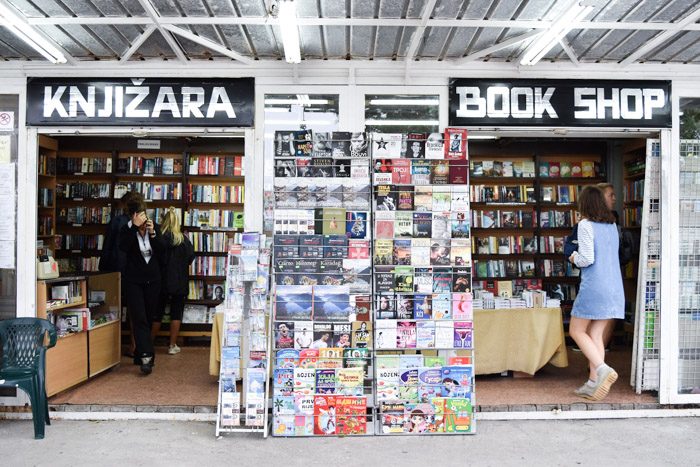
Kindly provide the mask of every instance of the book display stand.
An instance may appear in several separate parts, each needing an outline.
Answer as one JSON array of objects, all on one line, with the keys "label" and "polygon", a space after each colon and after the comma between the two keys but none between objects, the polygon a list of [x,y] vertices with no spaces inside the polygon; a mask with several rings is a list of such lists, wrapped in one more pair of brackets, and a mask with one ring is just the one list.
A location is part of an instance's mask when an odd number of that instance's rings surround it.
[{"label": "book display stand", "polygon": [[268,288],[270,251],[265,236],[258,233],[245,233],[234,236],[234,243],[229,246],[226,268],[226,289],[225,300],[218,308],[223,315],[223,323],[221,327],[221,360],[219,380],[219,393],[216,428],[216,436],[228,432],[260,432],[267,437],[268,405],[269,357],[266,326],[267,292]]},{"label": "book display stand", "polygon": [[443,134],[374,134],[371,139],[374,195],[374,288],[375,396],[377,411],[376,434],[467,434],[475,431],[473,415],[474,398],[473,325],[469,187],[466,129],[448,129]]},{"label": "book display stand", "polygon": [[274,286],[270,327],[273,334],[273,363],[272,436],[344,436],[373,434],[374,420],[371,376],[372,348],[370,229],[370,185],[367,143],[364,133],[313,133],[309,131],[279,131],[275,133],[273,269]]}]

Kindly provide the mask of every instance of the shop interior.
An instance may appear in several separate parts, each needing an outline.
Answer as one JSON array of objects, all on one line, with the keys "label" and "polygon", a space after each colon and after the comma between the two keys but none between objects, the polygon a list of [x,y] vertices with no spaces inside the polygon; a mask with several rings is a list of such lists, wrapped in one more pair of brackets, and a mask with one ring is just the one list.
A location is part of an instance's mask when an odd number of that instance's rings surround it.
[{"label": "shop interior", "polygon": [[[561,313],[568,365],[562,368],[547,363],[532,376],[513,371],[477,376],[479,407],[533,404],[569,404],[583,401],[572,393],[587,374],[586,360],[566,334],[568,319],[579,279],[567,265],[560,251],[574,221],[577,189],[590,183],[611,183],[615,190],[619,224],[634,240],[634,255],[622,268],[626,297],[626,319],[616,324],[607,355],[608,361],[621,375],[605,402],[612,403],[657,402],[653,393],[637,394],[629,384],[633,357],[634,324],[644,168],[647,134],[633,138],[631,137],[543,137],[507,136],[469,141],[470,186],[518,187],[514,198],[476,202],[472,194],[473,290],[495,288],[498,295],[518,293],[519,281],[528,281],[547,291],[549,296],[561,299]],[[188,186],[244,186],[243,173],[229,174],[227,162],[193,163],[193,157],[234,157],[232,171],[236,171],[236,158],[243,155],[243,138],[160,137],[160,149],[139,149],[138,138],[130,136],[40,136],[38,180],[38,228],[39,254],[49,249],[59,264],[61,275],[86,276],[87,296],[93,299],[89,290],[106,291],[103,308],[123,308],[114,276],[104,276],[96,273],[107,217],[120,213],[116,202],[125,189],[137,189],[148,195],[149,216],[157,220],[164,209],[173,206],[182,213],[183,229],[193,236],[232,235],[243,228],[229,228],[218,231],[202,229],[187,221],[190,210],[243,210],[243,197],[210,204],[188,198]],[[179,406],[216,406],[218,369],[210,373],[210,349],[213,309],[219,302],[214,291],[224,278],[215,271],[226,253],[199,249],[190,280],[190,293],[178,342],[182,350],[178,355],[168,355],[166,323],[157,338],[157,365],[152,375],[144,378],[128,356],[130,341],[129,325],[121,313],[122,322],[110,336],[111,361],[101,370],[57,390],[49,390],[51,404]],[[511,172],[518,161],[536,170],[530,177]],[[83,343],[65,350],[86,359]],[[37,294],[39,307],[48,300],[40,285]],[[529,211],[531,223],[522,224],[522,211]],[[88,345],[99,342],[87,335]],[[499,267],[508,270],[492,275]]]}]

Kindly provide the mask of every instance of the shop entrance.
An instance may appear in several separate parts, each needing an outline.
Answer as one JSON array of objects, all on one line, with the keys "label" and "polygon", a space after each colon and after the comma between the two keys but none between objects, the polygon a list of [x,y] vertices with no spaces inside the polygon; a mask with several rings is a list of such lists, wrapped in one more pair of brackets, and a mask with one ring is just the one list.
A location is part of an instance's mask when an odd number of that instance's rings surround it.
[{"label": "shop entrance", "polygon": [[[604,402],[621,408],[622,404],[658,403],[657,394],[649,392],[637,394],[633,377],[635,333],[638,327],[635,323],[644,197],[647,140],[659,134],[626,135],[619,133],[602,138],[593,134],[570,132],[567,136],[547,137],[545,131],[538,131],[539,137],[528,137],[526,132],[490,133],[493,139],[469,141],[470,172],[475,302],[475,325],[479,339],[475,343],[479,406],[508,411],[508,406],[534,406],[549,409],[564,405],[589,402],[572,393],[588,378],[587,361],[568,334],[568,325],[579,282],[579,271],[571,267],[563,254],[564,237],[568,235],[576,221],[577,195],[582,186],[593,184],[613,191],[623,247],[620,258],[625,295],[625,319],[616,323],[606,348],[606,362],[618,371],[619,379]],[[516,299],[523,290],[542,288],[549,297],[560,301],[541,304],[539,308],[519,308],[523,303]]]},{"label": "shop entrance", "polygon": [[[93,135],[86,131],[62,131],[39,136],[37,158],[37,253],[40,258],[54,257],[61,276],[55,279],[40,273],[37,283],[37,311],[55,323],[61,335],[57,346],[49,353],[47,385],[51,404],[155,406],[216,406],[218,368],[210,376],[210,345],[215,306],[222,302],[225,278],[224,268],[228,241],[244,230],[246,134],[253,131],[177,133],[161,133],[157,131]],[[148,217],[160,224],[164,214],[174,211],[184,233],[194,246],[195,256],[188,270],[188,290],[175,349],[170,345],[171,303],[167,301],[160,331],[155,334],[156,363],[152,374],[144,377],[132,358],[133,346],[128,316],[128,305],[122,292],[127,277],[120,278],[116,267],[106,265],[107,250],[118,246],[108,236],[110,221],[126,212],[120,200],[126,193],[139,193],[145,199]]]}]

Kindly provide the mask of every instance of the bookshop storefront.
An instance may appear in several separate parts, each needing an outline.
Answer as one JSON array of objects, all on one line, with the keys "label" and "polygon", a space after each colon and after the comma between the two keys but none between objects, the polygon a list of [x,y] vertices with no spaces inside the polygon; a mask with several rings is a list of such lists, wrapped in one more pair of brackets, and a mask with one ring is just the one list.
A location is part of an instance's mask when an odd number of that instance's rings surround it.
[{"label": "bookshop storefront", "polygon": [[[254,78],[195,79],[168,77],[139,79],[119,78],[28,78],[26,86],[27,128],[26,166],[35,169],[30,179],[24,205],[33,207],[26,217],[35,221],[26,231],[36,233],[38,258],[54,258],[62,277],[56,278],[39,266],[25,284],[37,284],[35,290],[23,290],[21,295],[37,297],[21,314],[48,318],[58,326],[60,336],[57,346],[49,351],[47,363],[47,391],[54,404],[139,404],[214,405],[217,385],[209,375],[209,345],[216,306],[222,301],[228,239],[247,229],[253,230],[263,208],[250,173],[255,175],[254,141]],[[157,336],[165,346],[156,349],[160,367],[174,376],[201,373],[201,385],[183,386],[179,400],[169,398],[163,381],[147,384],[130,396],[124,374],[138,369],[126,355],[133,352],[130,328],[126,319],[118,267],[107,266],[105,250],[117,247],[107,239],[108,223],[126,212],[122,200],[126,193],[140,193],[146,202],[148,217],[159,223],[172,212],[195,248],[194,259],[189,268],[188,290],[181,319],[171,320],[167,309]],[[81,319],[69,320],[64,308],[84,310]],[[80,385],[120,363],[119,371]],[[168,356],[174,343],[179,355]],[[109,400],[108,394],[123,394]]]}]

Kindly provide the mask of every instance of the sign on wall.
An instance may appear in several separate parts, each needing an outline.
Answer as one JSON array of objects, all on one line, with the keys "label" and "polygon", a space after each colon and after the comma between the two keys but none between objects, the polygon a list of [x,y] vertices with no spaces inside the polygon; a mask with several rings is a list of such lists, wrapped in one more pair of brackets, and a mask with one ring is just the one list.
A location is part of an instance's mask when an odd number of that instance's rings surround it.
[{"label": "sign on wall", "polygon": [[553,80],[520,79],[506,80],[462,79],[452,78],[449,85],[449,126],[521,126],[666,128],[671,127],[671,81]]},{"label": "sign on wall", "polygon": [[29,78],[27,88],[27,124],[34,126],[56,125],[117,126],[216,126],[252,127],[254,123],[254,78],[223,79],[127,78],[104,79],[94,78],[67,79],[59,78]]}]

